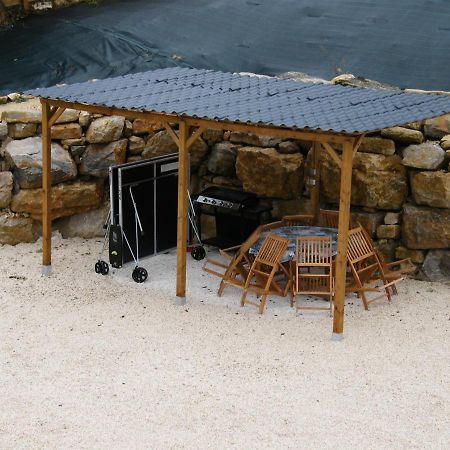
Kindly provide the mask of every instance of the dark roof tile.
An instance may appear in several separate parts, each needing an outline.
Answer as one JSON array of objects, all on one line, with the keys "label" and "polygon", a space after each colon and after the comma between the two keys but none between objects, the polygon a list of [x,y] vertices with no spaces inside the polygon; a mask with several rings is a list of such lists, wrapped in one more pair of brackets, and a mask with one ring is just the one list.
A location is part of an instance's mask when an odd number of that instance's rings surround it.
[{"label": "dark roof tile", "polygon": [[233,122],[240,122],[292,128],[307,128],[317,130],[351,133],[361,133],[433,117],[450,112],[450,95],[422,94],[370,89],[320,83],[308,83],[271,78],[184,68],[168,68],[101,80],[32,90],[25,93],[44,98],[127,109],[163,113]]}]

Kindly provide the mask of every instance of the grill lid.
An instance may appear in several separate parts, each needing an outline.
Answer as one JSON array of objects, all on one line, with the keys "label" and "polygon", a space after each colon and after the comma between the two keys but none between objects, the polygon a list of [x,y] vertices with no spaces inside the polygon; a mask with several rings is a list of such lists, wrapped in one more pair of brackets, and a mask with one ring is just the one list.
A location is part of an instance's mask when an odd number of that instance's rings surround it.
[{"label": "grill lid", "polygon": [[217,206],[236,210],[238,209],[252,206],[256,204],[258,200],[256,194],[218,187],[209,187],[202,191],[198,196],[195,202]]}]

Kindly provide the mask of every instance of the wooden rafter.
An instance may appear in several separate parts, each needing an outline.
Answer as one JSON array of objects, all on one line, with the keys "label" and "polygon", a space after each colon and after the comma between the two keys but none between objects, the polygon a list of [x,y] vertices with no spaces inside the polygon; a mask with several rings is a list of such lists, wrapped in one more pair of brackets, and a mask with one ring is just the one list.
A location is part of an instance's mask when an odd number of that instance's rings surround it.
[{"label": "wooden rafter", "polygon": [[204,131],[205,129],[202,127],[198,127],[189,137],[186,145],[188,150],[192,145],[200,136]]},{"label": "wooden rafter", "polygon": [[48,126],[51,127],[52,127],[61,115],[62,115],[66,108],[62,107],[57,107],[56,112],[55,110],[52,114],[51,112],[51,116],[48,121]]},{"label": "wooden rafter", "polygon": [[342,168],[342,161],[340,157],[337,153],[335,149],[327,142],[321,142],[321,144],[327,152],[332,158],[335,161],[339,168]]},{"label": "wooden rafter", "polygon": [[170,124],[165,121],[162,121],[162,123],[164,127],[172,139],[179,148],[180,143],[179,138],[175,131],[173,129]]},{"label": "wooden rafter", "polygon": [[366,135],[362,134],[356,140],[354,144],[353,153],[353,158],[354,158],[361,144],[363,139],[365,136]]}]

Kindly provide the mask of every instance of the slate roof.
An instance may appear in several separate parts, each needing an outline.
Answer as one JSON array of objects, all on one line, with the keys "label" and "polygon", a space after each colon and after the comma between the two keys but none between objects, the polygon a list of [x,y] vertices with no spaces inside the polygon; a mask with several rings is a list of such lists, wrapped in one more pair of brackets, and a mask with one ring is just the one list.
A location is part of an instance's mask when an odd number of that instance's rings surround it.
[{"label": "slate roof", "polygon": [[450,96],[443,94],[422,94],[360,88],[323,83],[310,83],[213,71],[184,68],[167,68],[107,79],[54,87],[35,89],[25,93],[49,99],[56,99],[87,104],[143,111],[174,114],[188,117],[299,129],[305,129],[352,134],[366,132],[434,117],[450,112]]}]

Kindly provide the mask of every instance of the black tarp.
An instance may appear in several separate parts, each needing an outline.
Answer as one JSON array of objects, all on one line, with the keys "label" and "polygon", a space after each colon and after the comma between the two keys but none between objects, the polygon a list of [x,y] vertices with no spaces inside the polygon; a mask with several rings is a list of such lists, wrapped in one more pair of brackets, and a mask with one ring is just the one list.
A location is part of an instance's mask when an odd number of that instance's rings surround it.
[{"label": "black tarp", "polygon": [[403,87],[450,90],[450,79],[447,62],[450,51],[450,0],[186,0],[105,0],[95,7],[83,5],[31,17],[9,30],[0,32],[0,91],[4,93],[60,83],[69,83],[176,65],[227,71],[253,72],[274,75],[289,71],[299,71],[328,79],[340,73],[350,73]]}]

